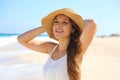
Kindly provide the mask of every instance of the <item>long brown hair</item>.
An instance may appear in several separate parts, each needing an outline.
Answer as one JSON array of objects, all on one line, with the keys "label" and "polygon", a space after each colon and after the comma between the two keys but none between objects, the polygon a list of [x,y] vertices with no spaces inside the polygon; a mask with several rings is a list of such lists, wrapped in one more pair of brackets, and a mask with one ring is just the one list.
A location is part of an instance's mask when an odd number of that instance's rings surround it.
[{"label": "long brown hair", "polygon": [[81,44],[79,38],[81,34],[81,31],[77,24],[71,19],[69,17],[73,30],[74,28],[74,32],[71,33],[70,37],[70,41],[68,45],[67,52],[67,69],[68,75],[70,80],[80,80],[81,75],[80,70],[80,63],[82,59],[82,55],[80,54],[81,52]]}]

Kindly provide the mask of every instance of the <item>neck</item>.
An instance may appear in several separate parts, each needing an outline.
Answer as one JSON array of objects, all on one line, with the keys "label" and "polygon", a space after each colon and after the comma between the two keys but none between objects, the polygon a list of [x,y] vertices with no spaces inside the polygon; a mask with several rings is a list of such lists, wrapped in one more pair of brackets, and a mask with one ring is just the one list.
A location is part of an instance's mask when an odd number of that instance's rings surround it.
[{"label": "neck", "polygon": [[59,52],[66,52],[67,50],[67,48],[69,43],[69,39],[63,39],[59,40],[59,47],[58,48]]}]

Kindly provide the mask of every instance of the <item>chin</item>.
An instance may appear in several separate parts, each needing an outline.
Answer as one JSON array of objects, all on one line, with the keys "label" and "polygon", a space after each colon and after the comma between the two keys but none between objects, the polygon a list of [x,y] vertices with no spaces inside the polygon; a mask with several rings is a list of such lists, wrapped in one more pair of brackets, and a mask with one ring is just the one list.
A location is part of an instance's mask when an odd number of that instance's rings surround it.
[{"label": "chin", "polygon": [[58,40],[64,37],[61,36],[55,36]]}]

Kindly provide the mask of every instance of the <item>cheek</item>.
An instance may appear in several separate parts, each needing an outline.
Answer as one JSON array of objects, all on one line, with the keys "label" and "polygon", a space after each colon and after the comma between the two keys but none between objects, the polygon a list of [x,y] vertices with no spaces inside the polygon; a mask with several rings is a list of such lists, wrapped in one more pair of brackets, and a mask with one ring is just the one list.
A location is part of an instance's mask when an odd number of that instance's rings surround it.
[{"label": "cheek", "polygon": [[53,35],[55,32],[55,26],[52,27]]},{"label": "cheek", "polygon": [[72,28],[71,24],[68,28],[69,32],[71,33],[73,28]]},{"label": "cheek", "polygon": [[66,28],[66,32],[69,34],[73,33],[72,32],[72,26],[71,28],[70,26]]}]

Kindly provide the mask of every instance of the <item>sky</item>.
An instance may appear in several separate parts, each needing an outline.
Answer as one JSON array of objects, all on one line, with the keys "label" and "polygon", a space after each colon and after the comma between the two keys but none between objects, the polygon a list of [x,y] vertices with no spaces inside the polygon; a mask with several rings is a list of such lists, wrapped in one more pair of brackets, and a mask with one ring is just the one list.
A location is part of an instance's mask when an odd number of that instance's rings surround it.
[{"label": "sky", "polygon": [[0,0],[0,33],[16,33],[20,34],[31,29],[41,26],[41,19],[45,16],[49,14],[51,12],[58,9],[65,8],[70,8],[72,9],[83,17],[83,19],[94,19],[96,22],[98,26],[98,29],[96,34],[97,36],[106,35],[116,34],[120,34],[120,0]]}]

